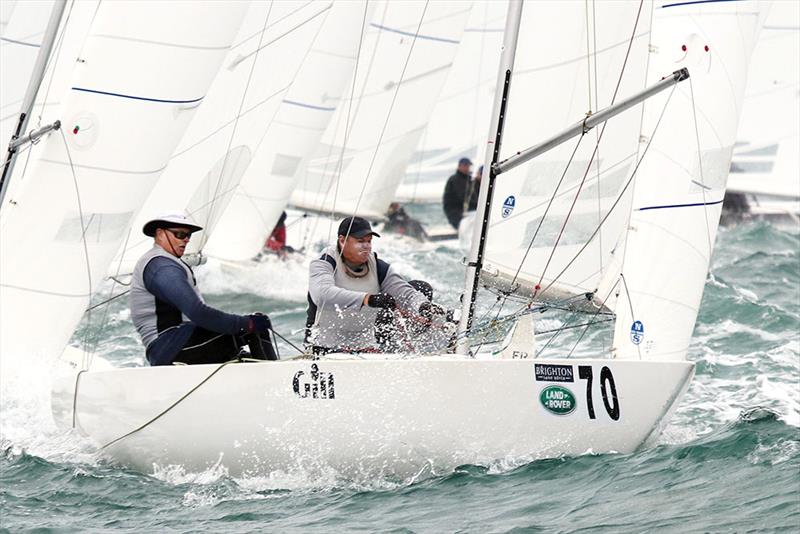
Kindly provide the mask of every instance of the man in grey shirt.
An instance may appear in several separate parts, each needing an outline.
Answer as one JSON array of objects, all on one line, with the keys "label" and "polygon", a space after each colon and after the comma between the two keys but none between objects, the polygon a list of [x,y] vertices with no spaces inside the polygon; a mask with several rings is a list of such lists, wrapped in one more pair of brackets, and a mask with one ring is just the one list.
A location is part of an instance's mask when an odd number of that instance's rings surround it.
[{"label": "man in grey shirt", "polygon": [[376,319],[388,329],[394,329],[394,323],[384,318],[395,309],[401,314],[416,317],[429,321],[435,315],[444,315],[444,310],[430,301],[401,277],[388,263],[379,259],[372,251],[371,245],[373,236],[380,237],[371,227],[368,221],[360,217],[349,217],[340,222],[336,247],[328,247],[319,258],[311,262],[309,272],[308,312],[306,326],[306,342],[317,355],[332,352],[379,352],[387,350],[386,345],[379,342],[382,335],[389,336],[392,332],[376,332]]}]

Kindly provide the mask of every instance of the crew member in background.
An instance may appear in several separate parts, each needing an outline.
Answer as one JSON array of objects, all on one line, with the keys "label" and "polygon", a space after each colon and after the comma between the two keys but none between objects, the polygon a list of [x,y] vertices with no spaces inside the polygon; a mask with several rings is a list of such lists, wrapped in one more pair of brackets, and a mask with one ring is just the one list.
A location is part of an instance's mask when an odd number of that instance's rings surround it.
[{"label": "crew member in background", "polygon": [[155,238],[153,247],[139,259],[134,269],[130,296],[131,318],[145,345],[147,358],[151,365],[168,365],[176,362],[189,364],[220,363],[237,358],[243,346],[250,345],[251,357],[263,359],[277,359],[268,334],[272,326],[267,315],[257,314],[240,316],[226,313],[206,305],[197,287],[193,271],[181,259],[192,234],[203,229],[192,223],[182,214],[168,214],[148,221],[143,228],[144,235]]},{"label": "crew member in background", "polygon": [[386,349],[378,340],[392,333],[380,331],[381,325],[391,329],[392,323],[380,320],[376,333],[376,321],[379,311],[385,312],[397,309],[401,313],[422,318],[429,321],[435,316],[444,316],[444,310],[430,301],[395,272],[391,266],[372,252],[372,238],[380,236],[373,231],[368,221],[359,217],[349,217],[340,222],[336,247],[328,247],[319,259],[313,260],[310,265],[306,341],[316,355],[334,352],[375,352]]},{"label": "crew member in background", "polygon": [[458,229],[462,216],[465,210],[465,205],[469,198],[470,174],[472,163],[468,158],[460,158],[456,172],[448,178],[444,191],[443,198],[443,208],[446,216],[450,224],[456,229]]},{"label": "crew member in background", "polygon": [[389,206],[387,213],[387,219],[383,230],[391,232],[423,240],[428,237],[421,223],[417,220],[408,215],[404,208],[398,202],[392,202]]}]

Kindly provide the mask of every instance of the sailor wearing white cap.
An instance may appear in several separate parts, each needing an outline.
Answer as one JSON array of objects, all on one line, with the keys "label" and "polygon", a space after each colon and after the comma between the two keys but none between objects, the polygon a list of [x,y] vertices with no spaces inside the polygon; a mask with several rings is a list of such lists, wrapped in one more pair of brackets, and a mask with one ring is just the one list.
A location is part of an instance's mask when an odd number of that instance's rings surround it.
[{"label": "sailor wearing white cap", "polygon": [[194,224],[182,213],[169,213],[150,220],[143,227],[143,234],[154,238],[154,246],[139,259],[134,269],[130,296],[131,318],[145,345],[147,358],[151,365],[169,365],[176,361],[189,364],[202,363],[220,363],[236,358],[242,346],[249,345],[253,357],[276,359],[269,337],[270,321],[266,315],[256,314],[243,316],[226,313],[206,305],[197,287],[193,271],[181,260],[192,233],[202,230],[201,226]]}]

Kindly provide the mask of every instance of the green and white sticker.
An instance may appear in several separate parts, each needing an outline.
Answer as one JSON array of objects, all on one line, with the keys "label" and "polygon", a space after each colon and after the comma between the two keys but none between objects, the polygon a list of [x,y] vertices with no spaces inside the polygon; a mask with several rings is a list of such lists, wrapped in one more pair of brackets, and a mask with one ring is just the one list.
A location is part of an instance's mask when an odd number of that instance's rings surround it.
[{"label": "green and white sticker", "polygon": [[575,410],[577,405],[575,397],[570,390],[562,386],[552,385],[543,389],[540,395],[539,399],[543,407],[552,413],[558,415],[567,415],[571,413]]}]

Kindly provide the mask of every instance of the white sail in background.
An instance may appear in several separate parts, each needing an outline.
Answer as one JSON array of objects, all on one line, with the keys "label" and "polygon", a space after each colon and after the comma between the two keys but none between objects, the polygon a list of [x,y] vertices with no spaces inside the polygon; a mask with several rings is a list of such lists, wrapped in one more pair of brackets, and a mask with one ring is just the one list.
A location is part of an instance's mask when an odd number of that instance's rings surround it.
[{"label": "white sail in background", "polygon": [[7,0],[0,3],[0,37],[4,37],[10,20],[13,15],[15,8],[17,4],[17,0]]},{"label": "white sail in background", "polygon": [[356,72],[354,100],[341,102],[322,141],[316,160],[312,161],[291,197],[292,204],[303,209],[332,213],[356,213],[373,218],[382,218],[404,174],[411,156],[431,115],[431,111],[450,69],[469,14],[471,3],[462,1],[436,2],[409,1],[405,2],[384,2],[378,5],[367,32]]},{"label": "white sail in background", "polygon": [[202,101],[243,19],[247,4],[224,2],[116,2],[103,2],[97,10],[79,61],[75,65],[70,89],[56,113],[47,110],[45,121],[61,120],[62,128],[32,148],[29,165],[17,165],[12,180],[19,182],[6,197],[0,213],[0,350],[3,356],[56,355],[62,351],[128,231],[136,213],[168,161],[198,105]]},{"label": "white sail in background", "polygon": [[[625,194],[598,233],[591,237],[613,205],[635,165],[639,141],[641,106],[636,106],[580,138],[572,140],[497,178],[493,200],[483,280],[492,285],[516,287],[517,292],[548,300],[594,291],[611,263],[626,222],[630,193]],[[588,13],[583,2],[554,2],[525,3],[500,156],[502,160],[578,122],[587,112],[600,110],[644,88],[649,38],[650,2],[624,2],[591,2]],[[545,217],[548,203],[555,193],[553,201]]]},{"label": "white sail in background", "polygon": [[207,254],[231,260],[243,260],[251,258],[259,252],[285,207],[297,180],[307,166],[310,155],[316,148],[333,115],[337,105],[344,97],[352,77],[364,25],[370,20],[374,4],[364,1],[335,2],[296,76],[284,97],[263,139],[259,141],[254,158],[210,239],[206,250]]},{"label": "white sail in background", "polygon": [[462,157],[470,157],[476,166],[481,165],[495,91],[498,62],[502,45],[508,0],[475,0],[473,5],[468,22],[447,80],[436,103],[430,119],[409,165],[402,185],[398,188],[396,199],[400,201],[417,202],[440,202],[447,177],[454,172],[457,161]]},{"label": "white sail in background", "polygon": [[622,280],[615,290],[619,293],[614,339],[617,358],[684,358],[688,347],[699,307],[715,239],[745,88],[748,63],[760,26],[758,1],[673,4],[659,1],[654,13],[653,46],[649,77],[653,82],[679,68],[688,67],[691,79],[669,91],[646,102],[643,127],[644,143],[651,143],[634,182],[635,193],[622,270]]},{"label": "white sail in background", "polygon": [[205,231],[198,234],[187,247],[187,254],[202,250],[244,174],[251,164],[258,145],[262,140],[314,39],[331,10],[331,1],[296,1],[287,2],[256,2],[252,3],[234,43],[204,101],[134,225],[135,230],[121,264],[122,272],[129,272],[136,260],[149,248],[151,240],[142,235],[139,230],[147,220],[161,213],[185,210]]},{"label": "white sail in background", "polygon": [[[756,196],[766,200],[795,202],[794,215],[800,215],[800,125],[797,118],[800,114],[800,2],[777,1],[772,3],[752,55],[744,101],[727,190]],[[766,207],[755,205],[750,208],[755,211]]]}]

